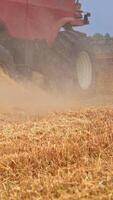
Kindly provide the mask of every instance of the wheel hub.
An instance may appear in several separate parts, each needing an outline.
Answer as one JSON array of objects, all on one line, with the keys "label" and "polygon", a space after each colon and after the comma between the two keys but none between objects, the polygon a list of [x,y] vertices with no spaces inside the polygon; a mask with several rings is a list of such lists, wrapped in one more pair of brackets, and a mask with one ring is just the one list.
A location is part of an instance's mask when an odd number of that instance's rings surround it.
[{"label": "wheel hub", "polygon": [[91,60],[89,55],[86,51],[82,51],[81,53],[80,51],[78,58],[77,57],[76,68],[77,78],[79,85],[82,90],[86,90],[89,89],[90,85],[91,87],[92,79],[92,73],[93,73],[92,69],[92,65]]}]

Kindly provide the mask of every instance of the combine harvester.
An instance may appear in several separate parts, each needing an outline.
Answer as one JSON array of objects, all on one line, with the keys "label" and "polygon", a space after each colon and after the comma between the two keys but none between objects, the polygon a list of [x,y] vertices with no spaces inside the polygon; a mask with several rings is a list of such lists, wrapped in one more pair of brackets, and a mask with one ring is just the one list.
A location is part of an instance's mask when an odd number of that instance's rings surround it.
[{"label": "combine harvester", "polygon": [[[59,88],[65,87],[65,85],[71,82],[77,91],[78,89],[81,94],[86,94],[95,90],[97,80],[96,79],[97,71],[96,67],[97,63],[96,62],[102,59],[105,60],[105,56],[96,55],[96,50],[92,51],[92,41],[90,41],[85,34],[74,30],[73,27],[81,26],[89,24],[90,13],[84,13],[81,9],[81,5],[79,0],[73,1],[75,0],[1,0],[0,3],[0,62],[1,70],[7,74],[12,78],[18,80],[27,79],[32,80],[34,75],[39,74],[34,78],[43,77],[44,84],[48,86],[53,85]],[[111,61],[113,59],[110,57]]]}]

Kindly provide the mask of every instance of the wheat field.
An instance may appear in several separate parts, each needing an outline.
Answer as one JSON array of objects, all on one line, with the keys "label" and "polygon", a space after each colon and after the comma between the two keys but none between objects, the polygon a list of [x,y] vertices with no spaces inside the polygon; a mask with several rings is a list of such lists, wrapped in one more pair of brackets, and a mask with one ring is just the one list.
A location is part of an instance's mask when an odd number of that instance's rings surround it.
[{"label": "wheat field", "polygon": [[6,113],[0,114],[0,200],[76,200],[113,200],[113,107],[108,108],[89,108],[76,110],[63,113],[53,113],[40,117],[35,115],[29,116],[25,116],[22,114],[15,115],[17,114]]}]

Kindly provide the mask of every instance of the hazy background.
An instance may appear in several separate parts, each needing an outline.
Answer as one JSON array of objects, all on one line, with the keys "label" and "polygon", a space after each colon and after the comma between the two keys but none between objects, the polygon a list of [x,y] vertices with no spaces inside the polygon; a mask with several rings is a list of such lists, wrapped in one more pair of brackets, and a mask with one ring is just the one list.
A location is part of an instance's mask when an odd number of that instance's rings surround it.
[{"label": "hazy background", "polygon": [[78,29],[85,32],[89,34],[95,34],[93,33],[97,32],[105,34],[103,33],[111,33],[109,34],[113,35],[113,0],[82,0],[79,2],[81,2],[83,6],[83,10],[86,11],[91,12],[90,25],[80,28]]}]

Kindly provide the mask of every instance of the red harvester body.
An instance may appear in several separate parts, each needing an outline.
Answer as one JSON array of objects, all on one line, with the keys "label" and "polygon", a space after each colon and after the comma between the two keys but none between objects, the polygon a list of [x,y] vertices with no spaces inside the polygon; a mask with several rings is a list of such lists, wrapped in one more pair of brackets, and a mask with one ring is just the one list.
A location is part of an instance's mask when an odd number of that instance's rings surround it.
[{"label": "red harvester body", "polygon": [[81,5],[78,1],[70,0],[1,0],[0,3],[0,19],[5,26],[9,34],[14,37],[18,38],[33,39],[37,39],[41,40],[45,39],[49,44],[53,43],[58,33],[60,28],[69,23],[70,24],[74,26],[81,26],[88,23],[88,20],[84,18],[81,9]]}]

